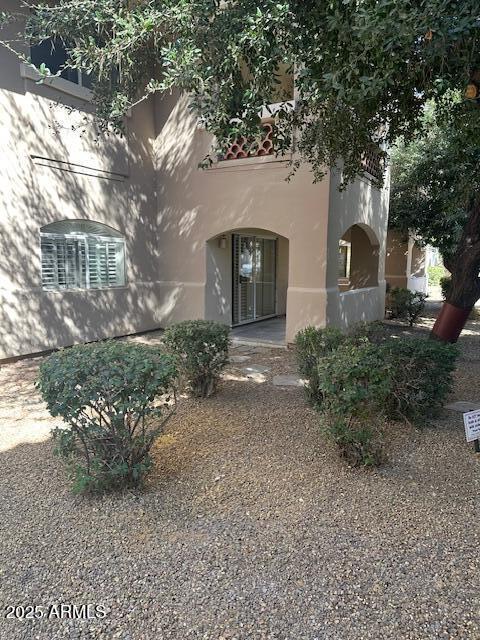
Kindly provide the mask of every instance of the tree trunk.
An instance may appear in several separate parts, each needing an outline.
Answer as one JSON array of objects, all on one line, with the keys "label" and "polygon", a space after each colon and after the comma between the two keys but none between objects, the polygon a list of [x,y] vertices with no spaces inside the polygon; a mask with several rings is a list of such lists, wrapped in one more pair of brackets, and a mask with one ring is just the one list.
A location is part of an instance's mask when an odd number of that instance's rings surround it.
[{"label": "tree trunk", "polygon": [[443,306],[432,330],[431,337],[444,342],[456,342],[475,304],[480,297],[480,281],[479,277],[480,265],[480,193],[476,195],[472,200],[469,212],[469,216],[453,258],[444,263],[451,274],[451,287]]}]

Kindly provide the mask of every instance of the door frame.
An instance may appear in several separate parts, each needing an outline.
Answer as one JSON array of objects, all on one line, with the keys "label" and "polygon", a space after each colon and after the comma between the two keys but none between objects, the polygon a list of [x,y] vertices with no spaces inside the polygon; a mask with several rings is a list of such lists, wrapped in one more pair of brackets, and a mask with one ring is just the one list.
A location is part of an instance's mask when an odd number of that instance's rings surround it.
[{"label": "door frame", "polygon": [[[278,245],[278,236],[272,235],[249,233],[232,233],[231,240],[231,262],[232,284],[232,309],[231,326],[234,327],[250,324],[277,317],[278,315],[277,277]],[[275,249],[274,274],[274,305],[275,309],[274,313],[256,318],[241,321],[234,323],[235,307],[235,287],[237,286],[235,272],[235,237],[273,240]],[[254,315],[256,308],[256,289],[254,286]]]}]

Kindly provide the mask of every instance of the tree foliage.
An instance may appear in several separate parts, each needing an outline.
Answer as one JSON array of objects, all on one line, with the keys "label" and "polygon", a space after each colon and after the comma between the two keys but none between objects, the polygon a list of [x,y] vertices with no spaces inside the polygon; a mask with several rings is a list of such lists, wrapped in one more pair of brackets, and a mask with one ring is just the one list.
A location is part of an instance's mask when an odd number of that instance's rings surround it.
[{"label": "tree foliage", "polygon": [[440,108],[429,105],[422,124],[425,135],[407,144],[403,140],[392,153],[392,190],[390,204],[390,225],[404,231],[412,230],[421,241],[439,248],[448,267],[451,262],[469,214],[471,200],[480,188],[480,142],[476,133],[477,123],[464,116],[463,121],[452,123],[445,119]]},{"label": "tree foliage", "polygon": [[[96,74],[95,98],[100,119],[118,124],[128,107],[153,92],[179,89],[190,93],[192,108],[217,142],[211,153],[224,149],[232,137],[258,133],[260,106],[270,104],[280,65],[288,64],[296,71],[296,109],[290,111],[286,106],[279,112],[274,145],[279,153],[295,148],[299,160],[310,162],[316,179],[322,178],[326,166],[332,166],[341,158],[346,182],[362,171],[362,155],[374,145],[388,145],[402,135],[408,140],[422,124],[423,107],[430,98],[440,99],[451,91],[462,91],[479,65],[478,31],[480,26],[478,0],[281,0],[75,0],[62,0],[52,6],[42,2],[30,9],[24,33],[29,40],[39,41],[49,36],[61,37],[70,48],[70,64]],[[461,101],[450,112],[454,119],[466,115],[479,121],[475,102]],[[14,17],[3,14],[4,21]]]}]

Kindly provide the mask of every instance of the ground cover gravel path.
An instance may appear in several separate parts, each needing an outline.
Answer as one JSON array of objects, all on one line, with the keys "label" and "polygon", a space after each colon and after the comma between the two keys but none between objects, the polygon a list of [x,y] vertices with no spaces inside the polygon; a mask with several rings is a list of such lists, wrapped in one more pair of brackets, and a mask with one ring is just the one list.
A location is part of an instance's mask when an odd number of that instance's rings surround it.
[{"label": "ground cover gravel path", "polygon": [[[114,638],[125,640],[362,640],[479,639],[479,491],[480,485],[479,460],[464,440],[460,414],[446,410],[433,426],[420,431],[392,425],[389,429],[387,465],[373,472],[347,469],[321,435],[315,413],[305,405],[301,388],[272,386],[273,376],[296,371],[291,351],[242,347],[231,352],[251,359],[231,364],[217,396],[204,402],[182,398],[177,413],[155,448],[155,467],[144,492],[98,498],[73,497],[60,462],[53,456],[48,434],[53,423],[32,387],[39,359],[4,365],[0,370],[0,638],[6,640]],[[5,620],[6,605],[49,605],[62,603],[103,605],[105,618],[78,621],[69,619]],[[479,326],[473,321],[461,343],[463,352],[454,399],[479,401],[480,351]],[[264,372],[248,376],[244,367],[255,364]],[[416,332],[426,331],[431,323],[428,319]]]}]

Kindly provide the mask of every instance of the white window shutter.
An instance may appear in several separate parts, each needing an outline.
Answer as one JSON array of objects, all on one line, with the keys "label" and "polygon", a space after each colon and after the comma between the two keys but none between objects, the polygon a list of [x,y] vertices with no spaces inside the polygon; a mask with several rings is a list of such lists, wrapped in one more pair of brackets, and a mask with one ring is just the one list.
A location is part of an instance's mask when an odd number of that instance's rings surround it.
[{"label": "white window shutter", "polygon": [[66,255],[66,248],[64,239],[57,239],[56,244],[56,255],[57,277],[58,282],[57,283],[59,288],[66,288],[67,282]]},{"label": "white window shutter", "polygon": [[88,266],[87,247],[85,239],[80,239],[77,246],[78,253],[79,287],[82,288],[88,288]]},{"label": "white window shutter", "polygon": [[[125,285],[125,242],[118,232],[111,233],[111,237],[102,237],[93,233],[103,225],[86,221],[63,221],[58,223],[53,223],[42,229],[41,242],[42,270],[42,287],[49,289],[80,288],[103,288],[121,286]],[[48,229],[52,229],[53,233],[48,233]]]},{"label": "white window shutter", "polygon": [[55,242],[53,239],[42,237],[41,240],[41,271],[42,287],[47,288],[55,288],[58,283],[57,279],[56,256],[56,247]]},{"label": "white window shutter", "polygon": [[100,265],[99,256],[97,250],[97,242],[93,239],[88,239],[89,267],[89,282],[91,288],[98,288],[101,286],[100,271]]},{"label": "white window shutter", "polygon": [[126,276],[125,253],[125,241],[116,242],[115,252],[116,268],[116,282],[117,286],[124,286],[126,281]]}]

